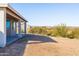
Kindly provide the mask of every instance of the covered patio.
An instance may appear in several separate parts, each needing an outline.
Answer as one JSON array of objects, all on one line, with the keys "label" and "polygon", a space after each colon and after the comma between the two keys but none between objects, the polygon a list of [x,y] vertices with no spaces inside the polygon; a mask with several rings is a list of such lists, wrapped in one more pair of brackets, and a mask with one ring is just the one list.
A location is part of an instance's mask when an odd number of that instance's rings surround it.
[{"label": "covered patio", "polygon": [[[7,4],[0,4],[0,23],[1,25],[0,25],[0,37],[2,37],[2,38],[0,38],[0,47],[3,47],[6,46],[7,44],[9,44],[15,41],[18,39],[22,38],[23,36],[25,36],[26,33],[26,31],[27,30],[26,27],[27,27],[27,24],[26,23],[28,22],[25,20],[26,19],[15,10],[10,5]],[[4,34],[2,35],[2,34]],[[4,37],[4,38],[3,38]]]},{"label": "covered patio", "polygon": [[23,37],[26,33],[26,21],[25,20],[21,20],[13,17],[11,15],[7,14],[6,17],[7,15],[6,24],[6,32],[7,38],[6,36],[7,40],[7,44],[9,44],[18,39]]}]

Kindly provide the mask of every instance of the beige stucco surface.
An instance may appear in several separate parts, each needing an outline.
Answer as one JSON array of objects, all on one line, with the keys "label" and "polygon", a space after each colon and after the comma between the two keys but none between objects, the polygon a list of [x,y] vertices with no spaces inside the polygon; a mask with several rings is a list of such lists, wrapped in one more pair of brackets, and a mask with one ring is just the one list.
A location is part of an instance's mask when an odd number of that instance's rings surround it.
[{"label": "beige stucco surface", "polygon": [[6,12],[5,8],[0,8],[0,47],[4,47],[6,44],[6,13],[4,12]]}]

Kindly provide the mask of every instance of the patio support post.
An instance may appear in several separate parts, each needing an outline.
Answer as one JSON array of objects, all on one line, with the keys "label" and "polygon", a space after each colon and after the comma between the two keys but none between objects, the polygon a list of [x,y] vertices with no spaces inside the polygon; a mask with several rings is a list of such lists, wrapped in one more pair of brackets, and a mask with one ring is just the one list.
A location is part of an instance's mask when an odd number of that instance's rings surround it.
[{"label": "patio support post", "polygon": [[18,26],[18,31],[20,35],[21,33],[21,21],[17,22],[19,23]]},{"label": "patio support post", "polygon": [[15,20],[15,32],[17,32],[17,22]]},{"label": "patio support post", "polygon": [[11,28],[10,34],[12,37],[12,20],[10,20],[10,30]]},{"label": "patio support post", "polygon": [[26,22],[24,22],[24,32],[26,35]]}]

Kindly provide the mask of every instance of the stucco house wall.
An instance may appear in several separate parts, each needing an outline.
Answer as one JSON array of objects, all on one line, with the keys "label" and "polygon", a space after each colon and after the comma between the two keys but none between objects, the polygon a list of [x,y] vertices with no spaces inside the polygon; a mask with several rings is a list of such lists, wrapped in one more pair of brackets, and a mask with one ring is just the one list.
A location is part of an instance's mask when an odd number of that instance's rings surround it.
[{"label": "stucco house wall", "polygon": [[5,8],[0,8],[0,47],[4,47],[6,44],[6,12],[5,14],[6,10]]}]

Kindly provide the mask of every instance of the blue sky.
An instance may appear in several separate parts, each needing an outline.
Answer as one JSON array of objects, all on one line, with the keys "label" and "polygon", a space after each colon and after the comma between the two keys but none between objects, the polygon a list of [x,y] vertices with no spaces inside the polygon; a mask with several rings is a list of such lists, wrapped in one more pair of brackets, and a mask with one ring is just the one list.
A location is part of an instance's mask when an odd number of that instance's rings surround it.
[{"label": "blue sky", "polygon": [[52,26],[63,23],[69,26],[79,26],[79,4],[63,4],[65,3],[61,4],[54,4],[56,3],[49,4],[51,3],[47,4],[46,3],[44,4],[40,4],[42,3],[38,4],[31,3],[33,4],[29,3],[31,4],[28,3],[24,4],[25,3],[22,4],[18,3],[20,4],[17,3],[15,4],[11,4],[11,6],[21,14],[28,20],[28,24],[34,26]]}]

